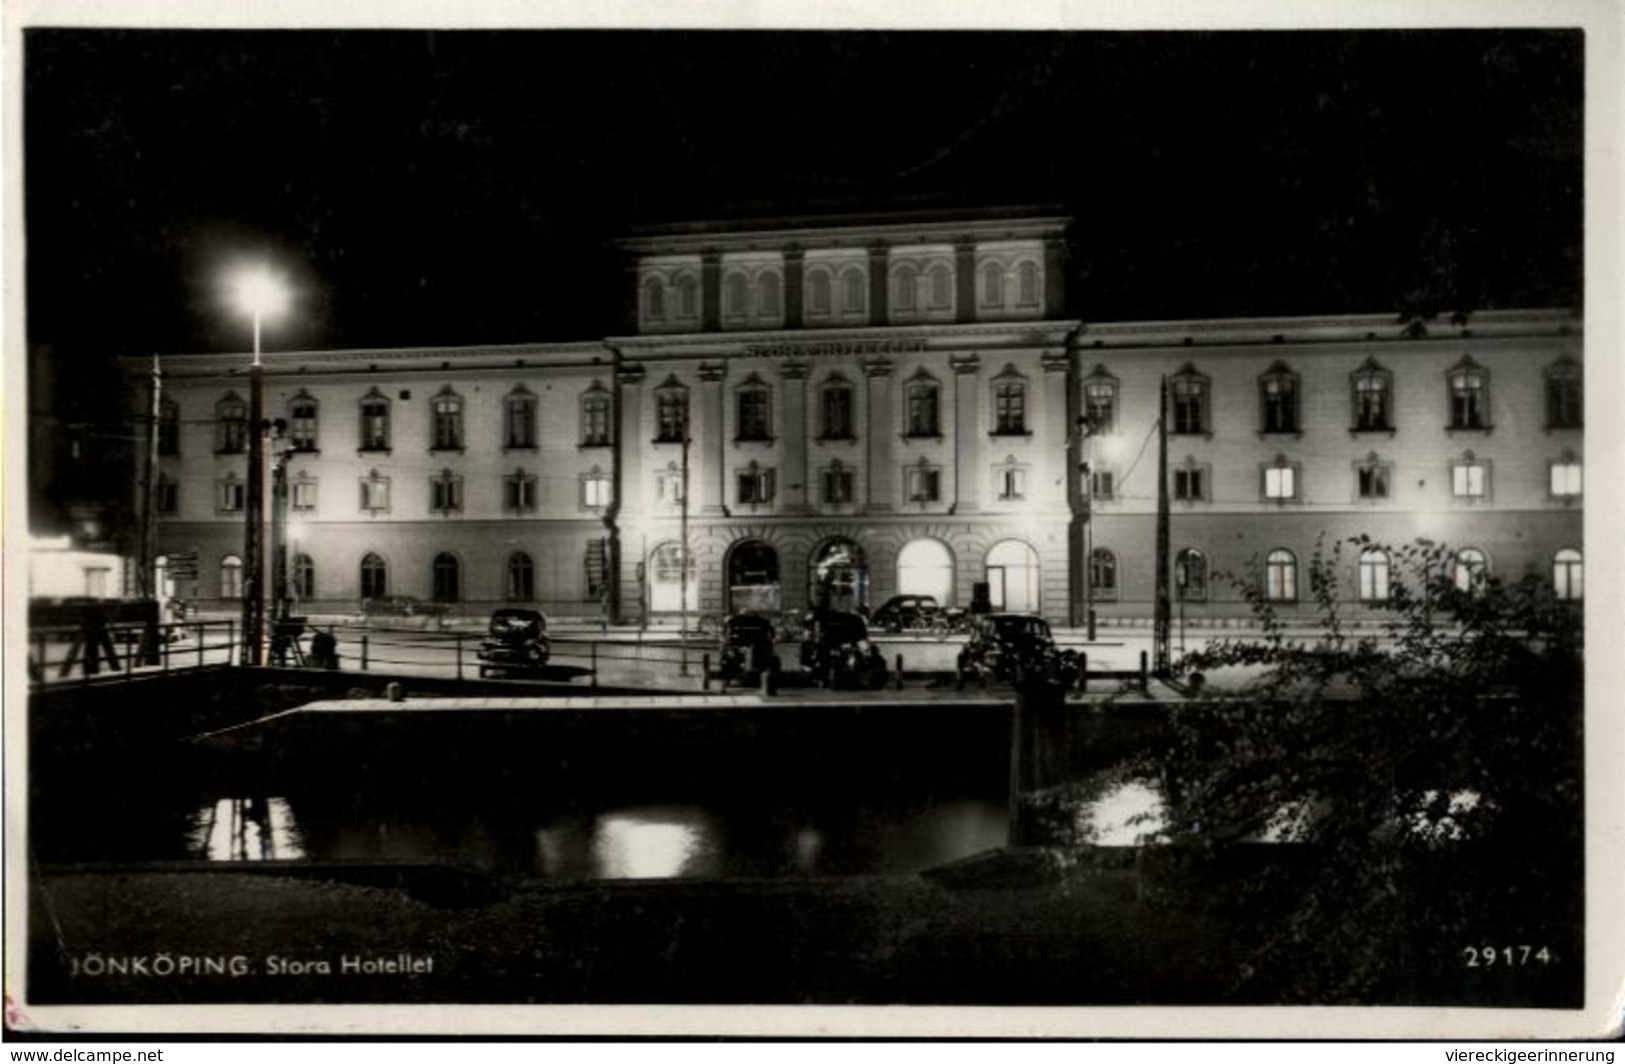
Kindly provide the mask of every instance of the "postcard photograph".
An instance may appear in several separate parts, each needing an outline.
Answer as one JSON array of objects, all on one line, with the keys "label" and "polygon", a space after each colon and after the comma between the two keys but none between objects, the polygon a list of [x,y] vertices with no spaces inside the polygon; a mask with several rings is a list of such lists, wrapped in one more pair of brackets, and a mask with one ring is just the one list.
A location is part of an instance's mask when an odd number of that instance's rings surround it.
[{"label": "postcard photograph", "polygon": [[1569,1030],[1595,1014],[1599,905],[1586,831],[1618,817],[1593,805],[1586,642],[1592,554],[1585,519],[1615,468],[1587,469],[1587,393],[1608,377],[1586,302],[1588,35],[1578,24],[1261,30],[311,27],[52,24],[14,26],[13,325],[10,472],[27,504],[8,519],[8,1024],[187,1031],[203,1014],[152,1006],[238,1006],[242,1030],[278,1030],[292,1007],[508,1006],[532,1034],[578,1031],[599,1006],[673,1006],[667,1017],[769,1014],[787,1031],[928,1015],[1085,1017],[1102,1008],[1298,1006],[1464,1010],[1529,1033]]}]

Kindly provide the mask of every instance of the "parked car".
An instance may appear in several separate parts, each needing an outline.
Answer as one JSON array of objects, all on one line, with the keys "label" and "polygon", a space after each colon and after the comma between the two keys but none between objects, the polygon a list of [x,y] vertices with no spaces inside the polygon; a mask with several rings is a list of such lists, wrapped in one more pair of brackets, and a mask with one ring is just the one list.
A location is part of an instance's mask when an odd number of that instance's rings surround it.
[{"label": "parked car", "polygon": [[971,679],[993,679],[1013,683],[1037,676],[1071,687],[1077,680],[1079,664],[1076,652],[1058,650],[1047,621],[1034,615],[1002,612],[976,615],[972,619],[970,636],[958,657],[957,674],[961,683]]},{"label": "parked car", "polygon": [[881,630],[892,633],[908,630],[931,630],[940,610],[939,604],[933,595],[895,595],[875,610],[871,618],[871,623]]},{"label": "parked car", "polygon": [[802,668],[819,684],[832,688],[853,685],[874,689],[883,687],[887,679],[887,665],[883,654],[869,638],[867,624],[859,614],[834,611],[817,611],[810,618],[800,654]]},{"label": "parked car", "polygon": [[755,614],[740,614],[725,619],[719,638],[718,667],[716,673],[725,687],[731,681],[748,681],[764,672],[777,672],[781,664],[775,650],[774,624],[768,618]]},{"label": "parked car", "polygon": [[499,608],[491,615],[487,637],[482,640],[477,652],[480,676],[517,673],[537,670],[546,664],[550,656],[550,643],[545,633],[546,618],[533,608]]}]

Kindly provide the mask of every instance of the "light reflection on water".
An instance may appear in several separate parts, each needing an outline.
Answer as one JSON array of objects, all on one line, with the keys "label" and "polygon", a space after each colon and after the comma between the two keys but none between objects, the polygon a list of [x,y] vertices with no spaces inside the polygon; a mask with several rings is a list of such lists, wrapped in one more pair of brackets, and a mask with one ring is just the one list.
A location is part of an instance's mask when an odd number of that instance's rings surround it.
[{"label": "light reflection on water", "polygon": [[207,860],[225,861],[296,860],[305,857],[303,845],[288,803],[284,798],[220,798],[197,814],[190,847]]},{"label": "light reflection on water", "polygon": [[1141,845],[1148,842],[1164,828],[1166,808],[1159,788],[1145,780],[1127,780],[1106,791],[1086,809],[1085,837],[1096,845],[1117,846]]}]

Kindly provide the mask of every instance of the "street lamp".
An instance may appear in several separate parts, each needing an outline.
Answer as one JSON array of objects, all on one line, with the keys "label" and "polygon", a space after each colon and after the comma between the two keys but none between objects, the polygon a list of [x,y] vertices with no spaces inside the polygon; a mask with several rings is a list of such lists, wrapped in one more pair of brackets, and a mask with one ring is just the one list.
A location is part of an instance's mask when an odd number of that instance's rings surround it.
[{"label": "street lamp", "polygon": [[263,664],[264,636],[265,569],[263,555],[265,461],[264,434],[265,430],[262,349],[262,329],[264,322],[277,320],[286,310],[292,294],[282,277],[264,264],[253,264],[236,269],[227,279],[230,301],[235,310],[251,318],[253,331],[253,358],[250,370],[250,392],[247,491],[245,505],[243,606],[242,617],[243,642],[241,664],[257,666]]},{"label": "street lamp", "polygon": [[1090,448],[1091,439],[1110,430],[1110,425],[1097,415],[1087,413],[1077,417],[1074,438],[1080,445],[1081,457],[1079,468],[1082,479],[1081,498],[1084,521],[1083,532],[1083,564],[1084,606],[1088,641],[1093,642],[1096,638],[1096,617],[1093,602],[1093,561],[1092,538],[1094,492]]}]

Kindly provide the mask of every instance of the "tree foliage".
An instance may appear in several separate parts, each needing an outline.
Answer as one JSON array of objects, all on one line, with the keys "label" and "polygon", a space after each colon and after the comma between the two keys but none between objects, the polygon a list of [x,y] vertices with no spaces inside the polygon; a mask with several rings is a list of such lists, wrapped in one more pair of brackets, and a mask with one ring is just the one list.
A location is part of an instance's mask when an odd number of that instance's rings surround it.
[{"label": "tree foliage", "polygon": [[[1513,581],[1455,571],[1453,551],[1424,541],[1390,550],[1392,580],[1375,622],[1354,623],[1343,599],[1343,542],[1317,546],[1307,572],[1315,619],[1307,636],[1300,618],[1289,627],[1255,575],[1221,574],[1249,603],[1260,627],[1256,638],[1220,640],[1182,660],[1226,692],[1182,705],[1175,715],[1172,748],[1157,760],[1166,792],[1165,839],[1198,854],[1261,840],[1295,845],[1269,848],[1305,859],[1267,861],[1236,904],[1255,903],[1280,915],[1260,934],[1250,967],[1237,977],[1243,992],[1330,1003],[1386,999],[1444,960],[1440,944],[1514,934],[1514,928],[1576,916],[1582,848],[1580,735],[1582,677],[1579,616],[1536,575]],[[1346,542],[1355,550],[1383,549],[1363,536]]]}]

